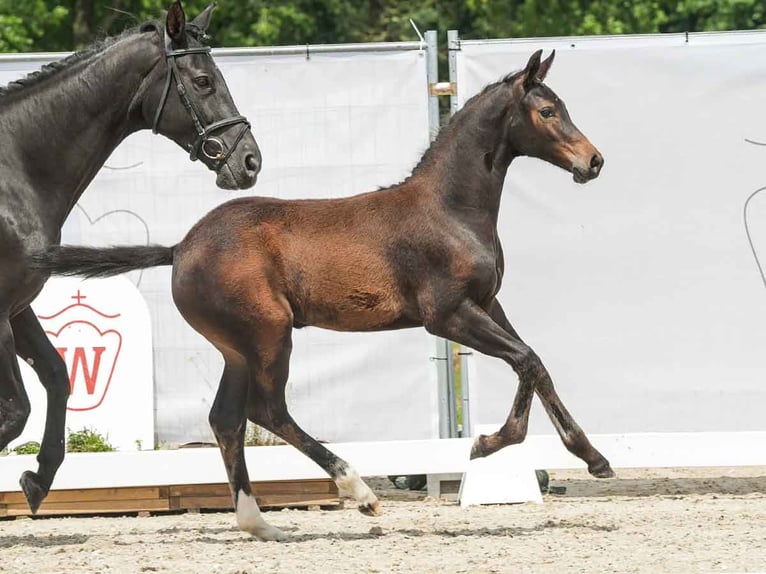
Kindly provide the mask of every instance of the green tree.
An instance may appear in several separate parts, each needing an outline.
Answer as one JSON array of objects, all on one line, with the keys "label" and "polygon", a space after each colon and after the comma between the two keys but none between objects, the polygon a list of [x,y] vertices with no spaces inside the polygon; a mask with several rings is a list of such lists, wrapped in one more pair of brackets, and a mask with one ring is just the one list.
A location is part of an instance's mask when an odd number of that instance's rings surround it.
[{"label": "green tree", "polygon": [[[411,40],[416,38],[409,21],[413,19],[421,30],[438,29],[441,39],[448,28],[458,29],[464,38],[523,37],[600,34],[648,33],[766,28],[766,4],[761,0],[422,0],[416,3],[408,0],[221,0],[210,30],[214,46],[243,46]],[[76,49],[106,34],[115,34],[144,20],[163,17],[169,0],[0,0],[0,51],[67,51]],[[184,0],[188,16],[195,16],[210,0]]]}]

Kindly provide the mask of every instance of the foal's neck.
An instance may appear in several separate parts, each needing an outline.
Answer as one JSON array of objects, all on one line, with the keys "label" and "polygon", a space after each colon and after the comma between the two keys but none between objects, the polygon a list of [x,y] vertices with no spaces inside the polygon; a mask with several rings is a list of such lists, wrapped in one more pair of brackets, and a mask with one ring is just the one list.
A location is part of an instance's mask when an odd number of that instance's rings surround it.
[{"label": "foal's neck", "polygon": [[17,99],[0,108],[0,119],[9,136],[20,151],[19,160],[34,193],[40,195],[46,221],[60,227],[80,196],[113,151],[123,139],[144,126],[137,100],[145,81],[161,58],[160,39],[147,34],[135,34],[120,39],[96,53],[58,72],[47,80],[29,87],[14,95]]},{"label": "foal's neck", "polygon": [[475,214],[483,213],[496,224],[504,179],[515,154],[508,144],[505,132],[505,120],[509,104],[505,87],[501,84],[487,90],[467,103],[463,109],[456,114],[440,135],[430,153],[434,156],[426,168],[435,187],[436,194],[447,209],[459,211],[470,210]]}]

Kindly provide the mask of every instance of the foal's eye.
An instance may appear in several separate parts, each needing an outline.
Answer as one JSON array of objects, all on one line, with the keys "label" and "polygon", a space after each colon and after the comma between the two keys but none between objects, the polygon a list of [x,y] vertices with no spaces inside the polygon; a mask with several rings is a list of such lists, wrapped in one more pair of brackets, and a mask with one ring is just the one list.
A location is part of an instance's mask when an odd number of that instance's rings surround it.
[{"label": "foal's eye", "polygon": [[550,107],[544,107],[546,108],[542,108],[539,112],[542,117],[546,119],[553,117],[555,114],[554,108]]},{"label": "foal's eye", "polygon": [[199,77],[198,77],[193,80],[195,85],[200,88],[208,88],[211,86],[211,82],[207,76],[201,76]]}]

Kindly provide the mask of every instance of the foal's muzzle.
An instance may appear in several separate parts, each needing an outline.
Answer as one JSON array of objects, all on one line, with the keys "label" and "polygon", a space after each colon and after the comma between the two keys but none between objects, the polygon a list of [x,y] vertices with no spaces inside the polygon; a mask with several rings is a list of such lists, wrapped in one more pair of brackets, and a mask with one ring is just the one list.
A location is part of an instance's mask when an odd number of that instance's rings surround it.
[{"label": "foal's muzzle", "polygon": [[604,163],[603,157],[600,153],[596,152],[591,155],[589,162],[585,166],[575,165],[572,167],[573,178],[575,182],[582,184],[594,179],[599,175]]}]

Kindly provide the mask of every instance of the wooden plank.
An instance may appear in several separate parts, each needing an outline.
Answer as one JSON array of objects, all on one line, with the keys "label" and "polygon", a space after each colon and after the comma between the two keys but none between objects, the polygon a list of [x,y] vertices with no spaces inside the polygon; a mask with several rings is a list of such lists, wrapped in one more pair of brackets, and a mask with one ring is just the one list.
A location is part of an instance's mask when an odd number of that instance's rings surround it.
[{"label": "wooden plank", "polygon": [[[287,493],[300,494],[313,493],[338,494],[338,488],[331,479],[314,479],[312,480],[281,481],[252,482],[251,486],[256,495],[278,493]],[[228,484],[217,484],[173,485],[169,487],[169,496],[196,496],[200,495],[219,496],[231,496]]]},{"label": "wooden plank", "polygon": [[[51,490],[45,500],[46,503],[57,502],[84,502],[98,500],[115,500],[163,498],[168,496],[163,491],[163,487],[128,487],[122,488],[77,489],[69,490]],[[13,504],[26,503],[26,498],[22,492],[5,492],[0,494],[0,503]]]},{"label": "wooden plank", "polygon": [[306,506],[313,505],[330,506],[339,504],[339,500],[337,497],[319,496],[298,497],[286,495],[270,495],[262,497],[257,497],[258,503],[261,508],[287,507]]},{"label": "wooden plank", "polygon": [[[68,502],[50,503],[44,502],[36,514],[44,516],[68,514],[106,514],[126,512],[153,511],[169,510],[168,499],[137,499],[133,500],[107,501]],[[21,504],[6,504],[6,516],[26,516],[31,514],[26,503]]]},{"label": "wooden plank", "polygon": [[[39,510],[38,515],[89,514],[108,514],[126,512],[162,511],[180,509],[232,509],[233,505],[228,484],[222,483],[213,484],[59,490],[51,491]],[[309,480],[253,482],[252,487],[261,508],[298,507],[312,505],[337,505],[339,501],[338,488],[331,479],[314,479]],[[19,492],[0,493],[0,516],[27,516],[31,514],[23,494]]]},{"label": "wooden plank", "polygon": [[[338,498],[324,495],[318,495],[310,497],[296,497],[292,495],[272,495],[264,497],[256,497],[258,503],[261,509],[316,505],[325,506],[330,506],[339,504]],[[184,509],[210,509],[233,510],[233,503],[231,497],[203,496],[190,496],[188,497],[180,497],[177,508]]]},{"label": "wooden plank", "polygon": [[217,496],[188,496],[179,498],[179,504],[178,508],[183,509],[233,509],[233,502],[230,496],[223,497]]}]

